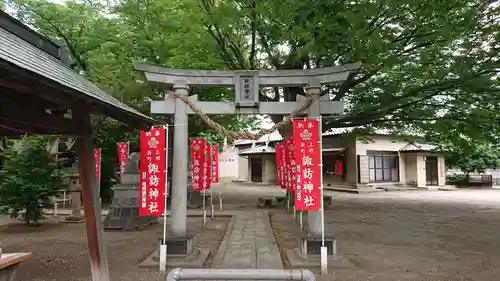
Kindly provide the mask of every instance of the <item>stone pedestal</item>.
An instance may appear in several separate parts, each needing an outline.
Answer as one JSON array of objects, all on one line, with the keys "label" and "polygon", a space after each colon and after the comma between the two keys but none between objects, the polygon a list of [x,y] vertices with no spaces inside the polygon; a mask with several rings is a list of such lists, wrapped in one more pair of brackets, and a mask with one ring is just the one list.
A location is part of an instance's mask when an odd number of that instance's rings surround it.
[{"label": "stone pedestal", "polygon": [[71,203],[71,209],[72,211],[71,216],[78,217],[82,217],[81,212],[81,189],[70,189]]},{"label": "stone pedestal", "polygon": [[[306,258],[309,257],[320,256],[321,253],[322,239],[321,237],[309,235],[304,233],[300,238],[298,247],[300,250],[300,254]],[[336,239],[332,236],[325,236],[324,240],[325,246],[327,249],[328,256],[337,256],[337,252]]]},{"label": "stone pedestal", "polygon": [[[321,237],[316,236],[305,233],[303,233],[299,239],[297,248],[287,250],[286,252],[291,268],[310,267],[321,267],[321,249],[322,241]],[[354,265],[349,260],[338,255],[337,250],[336,239],[330,235],[325,235],[325,246],[327,249],[328,258],[327,259],[328,267],[338,268],[336,269],[354,268]]]},{"label": "stone pedestal", "polygon": [[[209,253],[209,249],[201,249],[196,246],[196,233],[188,233],[183,237],[174,237],[169,233],[166,240],[167,250],[167,267],[199,268],[201,268],[208,257]],[[138,266],[143,267],[158,267],[160,259],[160,246],[164,238],[159,238],[157,249]]]},{"label": "stone pedestal", "polygon": [[114,191],[112,203],[109,211],[103,223],[104,229],[127,230],[141,230],[150,226],[159,222],[157,217],[141,216],[138,215],[139,203],[139,187],[140,177],[138,165],[139,165],[139,153],[132,153],[125,165],[121,183],[114,186],[112,189]]},{"label": "stone pedestal", "polygon": [[[196,248],[196,233],[187,233],[186,237],[175,237],[167,236],[166,240],[167,250],[167,255],[170,256],[186,257],[187,256],[192,255]],[[158,238],[158,248],[162,243],[164,238]],[[156,252],[159,260],[159,250]]]}]

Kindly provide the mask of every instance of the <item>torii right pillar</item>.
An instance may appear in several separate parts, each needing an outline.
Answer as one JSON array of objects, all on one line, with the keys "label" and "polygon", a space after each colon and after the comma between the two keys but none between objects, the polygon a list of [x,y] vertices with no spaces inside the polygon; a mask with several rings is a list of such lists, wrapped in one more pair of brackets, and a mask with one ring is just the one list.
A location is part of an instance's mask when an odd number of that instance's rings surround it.
[{"label": "torii right pillar", "polygon": [[[321,226],[321,211],[308,211],[308,231],[311,236],[316,236],[321,238],[322,231]],[[311,105],[308,110],[308,118],[318,118],[321,116],[320,105],[320,100],[315,100]],[[316,83],[310,83],[306,89],[307,94],[316,94],[320,93],[321,89],[321,85],[319,83],[315,84]],[[324,173],[321,173],[322,178]],[[321,134],[324,132],[320,132]]]},{"label": "torii right pillar", "polygon": [[[301,267],[320,266],[321,258],[322,236],[322,220],[321,211],[307,211],[307,231],[303,232],[299,240],[299,247],[295,249],[291,249],[287,250],[287,255],[292,268]],[[340,262],[342,265],[342,260],[337,254],[336,239],[325,229],[324,240],[328,255],[328,264],[336,263]],[[327,105],[330,101],[322,99],[316,99],[311,105],[308,110],[308,118],[321,118],[321,104]],[[306,95],[318,95],[321,91],[321,84],[311,79],[309,83],[306,87]],[[322,199],[323,203],[322,207],[324,208],[325,204],[325,195]],[[323,178],[323,173],[320,174]]]}]

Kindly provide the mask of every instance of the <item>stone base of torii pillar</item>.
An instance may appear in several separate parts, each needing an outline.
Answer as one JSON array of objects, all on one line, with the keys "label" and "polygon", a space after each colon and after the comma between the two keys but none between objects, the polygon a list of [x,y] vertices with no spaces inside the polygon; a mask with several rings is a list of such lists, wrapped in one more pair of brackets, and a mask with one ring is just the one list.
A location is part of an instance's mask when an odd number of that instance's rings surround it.
[{"label": "stone base of torii pillar", "polygon": [[[202,268],[210,253],[209,249],[196,247],[196,233],[192,232],[188,232],[184,237],[177,237],[167,232],[166,246],[167,244],[167,255],[166,266],[169,267],[194,268]],[[143,261],[139,265],[139,267],[152,267],[159,268],[160,252],[159,248],[162,243],[162,237],[158,241],[158,247]],[[162,232],[157,235],[161,236]]]},{"label": "stone base of torii pillar", "polygon": [[[306,218],[307,231],[305,231],[299,236],[297,248],[287,250],[287,254],[291,267],[321,267],[321,248],[324,240],[324,245],[327,249],[328,265],[338,268],[344,268],[352,265],[348,260],[338,255],[337,250],[337,241],[335,237],[329,233],[325,226],[323,230],[325,232],[322,236],[322,220],[321,211],[308,211],[304,217]],[[329,105],[331,101],[319,99],[313,102],[308,110],[308,118],[320,118],[323,105]],[[321,90],[321,84],[312,82],[306,87],[307,94],[319,94]],[[330,197],[323,195],[322,209],[327,207],[331,202]]]},{"label": "stone base of torii pillar", "polygon": [[[186,234],[181,236],[172,233],[171,228],[167,226],[166,244],[167,246],[167,258],[166,263],[167,267],[197,268],[201,268],[208,257],[210,251],[207,249],[197,247],[196,236],[196,232],[186,232]],[[160,246],[163,241],[163,232],[158,232],[158,246],[144,261],[140,263],[139,267],[153,267],[158,268],[160,259]],[[187,207],[197,208],[201,206],[203,198],[200,194],[200,192],[194,192],[191,188],[191,176],[187,177],[188,182],[187,186],[188,192],[188,203]]]}]

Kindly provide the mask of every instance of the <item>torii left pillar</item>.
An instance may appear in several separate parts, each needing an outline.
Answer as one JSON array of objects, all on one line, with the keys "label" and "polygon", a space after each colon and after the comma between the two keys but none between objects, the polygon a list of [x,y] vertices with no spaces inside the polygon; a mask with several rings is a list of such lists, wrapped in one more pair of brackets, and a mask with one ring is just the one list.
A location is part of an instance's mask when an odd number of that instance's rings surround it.
[{"label": "torii left pillar", "polygon": [[[186,237],[187,231],[187,224],[186,220],[187,214],[187,193],[188,165],[187,161],[188,149],[188,113],[187,104],[180,99],[176,99],[175,103],[174,120],[174,133],[173,148],[172,173],[172,185],[176,189],[172,188],[171,201],[172,206],[171,211],[171,215],[172,223],[170,228],[173,236],[178,237]],[[175,93],[179,95],[188,97],[189,89],[188,85],[180,83],[173,85]]]}]

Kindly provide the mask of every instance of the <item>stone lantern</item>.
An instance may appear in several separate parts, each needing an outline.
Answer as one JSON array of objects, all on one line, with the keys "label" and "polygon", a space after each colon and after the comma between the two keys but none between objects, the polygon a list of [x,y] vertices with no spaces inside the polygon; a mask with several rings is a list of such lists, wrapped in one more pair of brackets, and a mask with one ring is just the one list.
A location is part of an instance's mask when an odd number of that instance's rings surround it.
[{"label": "stone lantern", "polygon": [[153,216],[138,216],[140,189],[140,174],[139,165],[140,153],[131,153],[125,165],[123,174],[120,183],[112,187],[113,193],[113,200],[110,209],[105,218],[103,224],[104,229],[124,230],[128,231],[144,229],[158,222],[158,218]]},{"label": "stone lantern", "polygon": [[83,222],[84,218],[81,212],[81,191],[82,193],[79,171],[78,162],[75,162],[72,166],[68,171],[70,173],[69,180],[69,185],[68,190],[71,196],[71,209],[72,211],[70,216],[66,217],[66,222]]}]

